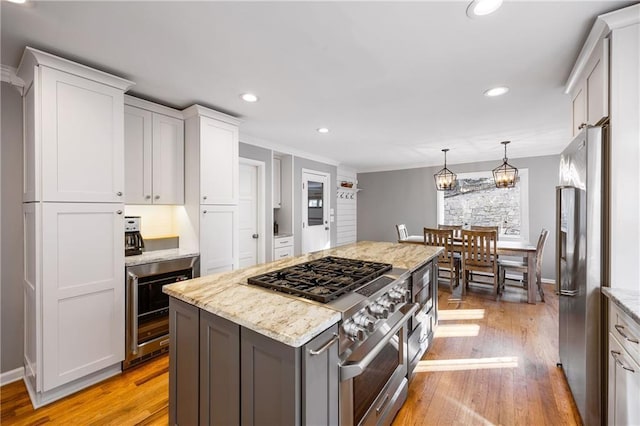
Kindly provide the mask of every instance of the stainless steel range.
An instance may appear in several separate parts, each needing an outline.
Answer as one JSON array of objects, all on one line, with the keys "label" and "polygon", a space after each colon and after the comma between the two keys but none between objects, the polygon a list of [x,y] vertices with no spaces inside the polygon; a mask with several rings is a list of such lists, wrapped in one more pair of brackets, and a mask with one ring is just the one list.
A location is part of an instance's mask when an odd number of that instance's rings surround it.
[{"label": "stainless steel range", "polygon": [[304,298],[339,311],[342,317],[338,334],[322,350],[338,342],[340,381],[340,411],[341,425],[389,424],[406,399],[408,382],[408,366],[407,343],[408,323],[420,305],[411,303],[410,274],[406,270],[394,268],[389,264],[329,256],[247,279],[250,284],[258,285]]}]

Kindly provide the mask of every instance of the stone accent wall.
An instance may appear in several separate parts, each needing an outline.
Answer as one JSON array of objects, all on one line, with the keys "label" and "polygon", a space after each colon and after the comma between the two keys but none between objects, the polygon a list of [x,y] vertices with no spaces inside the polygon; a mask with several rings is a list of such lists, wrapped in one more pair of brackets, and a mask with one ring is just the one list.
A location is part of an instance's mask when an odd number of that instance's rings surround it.
[{"label": "stone accent wall", "polygon": [[500,226],[500,234],[513,235],[520,235],[521,222],[520,211],[520,185],[508,189],[496,188],[492,178],[477,178],[475,179],[459,179],[456,189],[446,192],[444,196],[444,214],[445,224],[454,224],[492,226]]}]

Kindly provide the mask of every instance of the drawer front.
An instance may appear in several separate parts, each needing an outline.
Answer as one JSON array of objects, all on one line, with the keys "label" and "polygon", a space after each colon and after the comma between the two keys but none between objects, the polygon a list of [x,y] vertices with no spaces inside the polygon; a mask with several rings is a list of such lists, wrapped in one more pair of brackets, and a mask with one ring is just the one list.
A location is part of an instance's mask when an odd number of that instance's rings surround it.
[{"label": "drawer front", "polygon": [[293,247],[292,246],[288,247],[276,248],[274,251],[274,260],[278,260],[284,258],[293,256]]},{"label": "drawer front", "polygon": [[294,242],[292,237],[283,237],[281,238],[275,238],[274,241],[274,248],[277,249],[283,247],[293,246]]},{"label": "drawer front", "polygon": [[634,321],[626,314],[620,310],[617,306],[610,302],[610,324],[609,331],[618,341],[634,360],[636,363],[640,364],[640,325]]}]

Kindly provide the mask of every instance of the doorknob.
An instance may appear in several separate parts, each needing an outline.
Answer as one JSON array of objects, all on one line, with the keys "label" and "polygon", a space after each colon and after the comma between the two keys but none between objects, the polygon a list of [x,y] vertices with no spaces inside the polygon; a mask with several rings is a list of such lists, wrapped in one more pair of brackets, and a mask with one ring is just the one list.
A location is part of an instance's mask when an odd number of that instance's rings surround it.
[{"label": "doorknob", "polygon": [[323,228],[326,230],[327,230],[331,229],[328,227]]},{"label": "doorknob", "polygon": [[256,233],[257,234],[253,234],[252,237],[254,239],[258,239],[259,237],[260,236]]}]

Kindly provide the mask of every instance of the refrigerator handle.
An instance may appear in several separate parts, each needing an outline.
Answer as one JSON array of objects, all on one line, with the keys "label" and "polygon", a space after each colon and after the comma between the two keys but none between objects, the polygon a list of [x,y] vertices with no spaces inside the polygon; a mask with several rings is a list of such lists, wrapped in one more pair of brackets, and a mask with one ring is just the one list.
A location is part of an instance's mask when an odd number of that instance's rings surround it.
[{"label": "refrigerator handle", "polygon": [[561,290],[561,261],[560,257],[562,252],[561,225],[561,217],[562,187],[556,187],[556,218],[555,222],[556,228],[556,288],[556,294],[560,294]]},{"label": "refrigerator handle", "polygon": [[565,296],[574,297],[578,295],[578,290],[560,290],[559,293],[561,296]]}]

